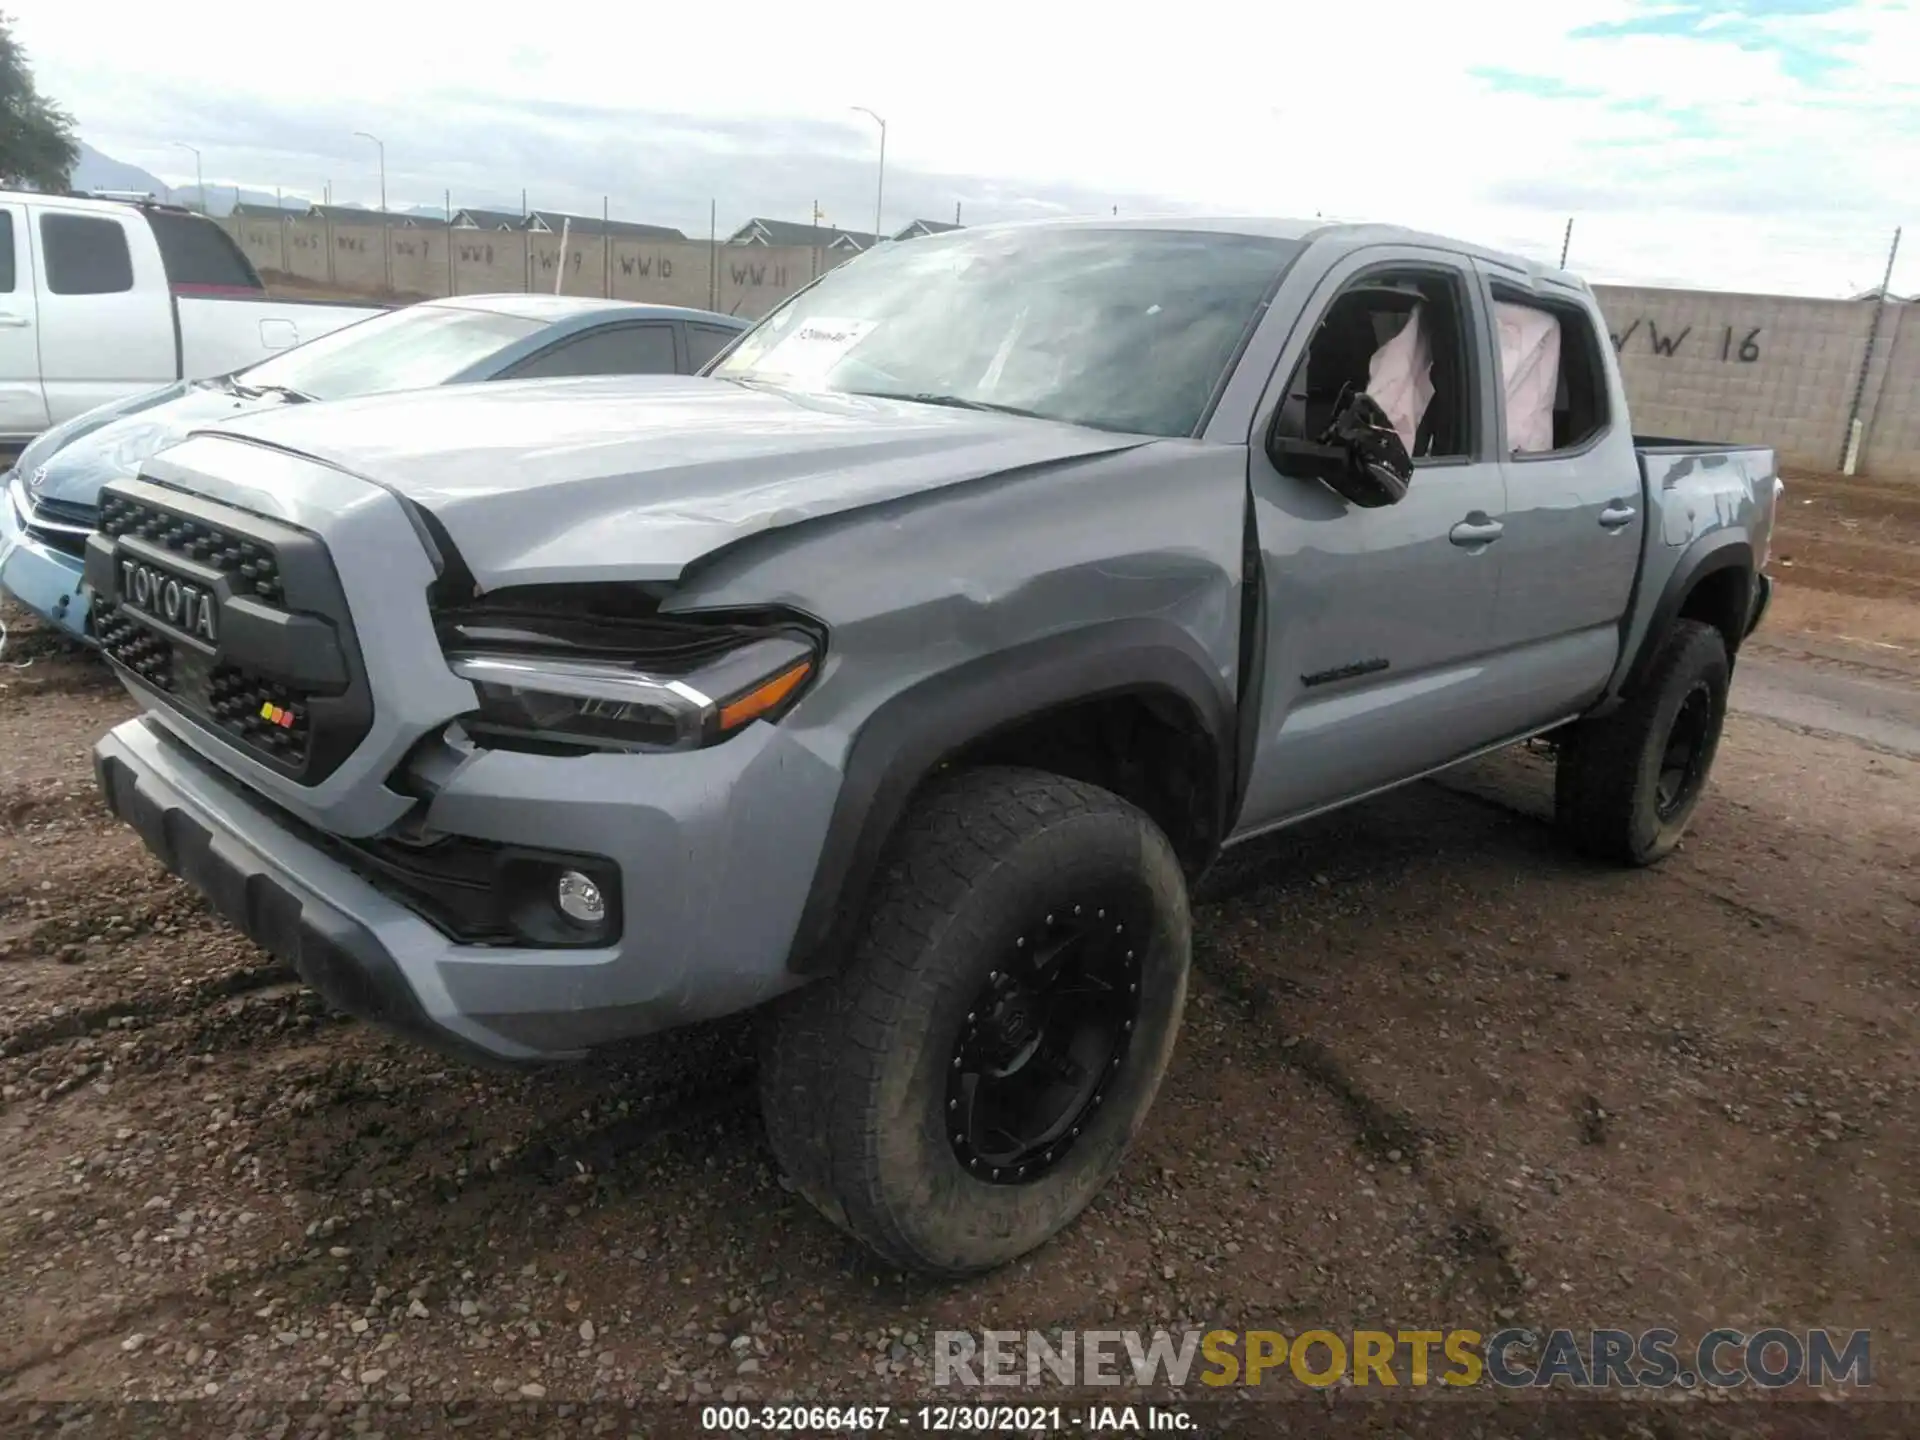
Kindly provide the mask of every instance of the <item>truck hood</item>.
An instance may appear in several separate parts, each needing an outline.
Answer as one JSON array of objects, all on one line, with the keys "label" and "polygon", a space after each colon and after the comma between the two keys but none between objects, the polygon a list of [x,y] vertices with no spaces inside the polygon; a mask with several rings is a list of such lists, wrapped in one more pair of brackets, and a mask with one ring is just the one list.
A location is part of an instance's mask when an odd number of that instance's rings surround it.
[{"label": "truck hood", "polygon": [[758,532],[968,481],[1139,447],[1149,439],[1015,416],[845,395],[793,392],[723,380],[683,377],[601,377],[589,379],[487,383],[289,408],[224,424],[214,432],[306,456],[396,492],[437,519],[483,592],[506,585],[614,580],[673,580],[693,561]]},{"label": "truck hood", "polygon": [[101,488],[112,480],[135,477],[144,461],[202,425],[285,403],[274,394],[251,399],[234,394],[216,380],[183,381],[92,409],[42,434],[22,454],[17,465],[33,497],[94,508]]}]

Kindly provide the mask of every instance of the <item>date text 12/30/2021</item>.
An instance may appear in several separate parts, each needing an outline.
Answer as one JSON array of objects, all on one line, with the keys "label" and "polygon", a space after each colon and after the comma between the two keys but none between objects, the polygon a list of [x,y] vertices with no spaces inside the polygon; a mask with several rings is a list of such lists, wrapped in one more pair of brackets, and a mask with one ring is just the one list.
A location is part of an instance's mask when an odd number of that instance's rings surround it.
[{"label": "date text 12/30/2021", "polygon": [[914,1407],[860,1406],[735,1405],[704,1406],[701,1412],[701,1429],[730,1434],[763,1433],[833,1433],[845,1435],[878,1435],[890,1433],[995,1433],[1029,1435],[1070,1432],[1177,1433],[1194,1431],[1196,1424],[1184,1409],[1155,1405],[1099,1405],[1093,1406],[945,1404]]}]

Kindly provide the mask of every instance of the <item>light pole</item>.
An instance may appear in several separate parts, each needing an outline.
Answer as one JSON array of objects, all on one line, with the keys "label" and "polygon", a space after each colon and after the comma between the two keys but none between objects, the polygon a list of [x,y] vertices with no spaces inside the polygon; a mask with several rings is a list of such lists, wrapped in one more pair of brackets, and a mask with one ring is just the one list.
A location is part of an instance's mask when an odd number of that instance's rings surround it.
[{"label": "light pole", "polygon": [[875,243],[878,244],[883,235],[881,224],[882,201],[884,190],[884,172],[887,122],[874,111],[864,106],[853,106],[852,109],[867,115],[878,124],[880,136],[879,161],[876,190]]},{"label": "light pole", "polygon": [[177,147],[187,149],[196,156],[196,184],[199,196],[200,210],[203,215],[207,213],[207,202],[201,157],[201,153],[199,149],[184,142],[173,142]]},{"label": "light pole", "polygon": [[366,138],[375,144],[378,152],[379,164],[380,208],[383,213],[387,208],[384,162],[384,144],[379,138],[367,132],[354,132],[356,138]]},{"label": "light pole", "polygon": [[380,210],[382,214],[383,258],[383,277],[386,293],[392,294],[392,247],[390,231],[386,217],[387,203],[384,162],[384,144],[378,137],[366,132],[354,132],[356,138],[364,138],[373,142],[377,147],[379,168]]}]

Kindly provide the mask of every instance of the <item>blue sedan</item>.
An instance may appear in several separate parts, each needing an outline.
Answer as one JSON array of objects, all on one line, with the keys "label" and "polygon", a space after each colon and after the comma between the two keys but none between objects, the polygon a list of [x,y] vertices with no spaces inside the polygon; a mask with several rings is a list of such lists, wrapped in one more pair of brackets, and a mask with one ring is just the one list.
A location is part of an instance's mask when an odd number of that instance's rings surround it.
[{"label": "blue sedan", "polygon": [[425,302],[373,316],[226,377],[181,382],[88,412],[42,434],[24,450],[0,489],[0,587],[29,609],[78,638],[86,638],[87,593],[81,582],[85,539],[94,526],[100,489],[111,480],[135,475],[144,461],[195,429],[263,408],[443,385],[508,379],[615,374],[688,374],[699,370],[744,331],[750,322],[714,312],[596,299],[528,294],[468,296]]}]

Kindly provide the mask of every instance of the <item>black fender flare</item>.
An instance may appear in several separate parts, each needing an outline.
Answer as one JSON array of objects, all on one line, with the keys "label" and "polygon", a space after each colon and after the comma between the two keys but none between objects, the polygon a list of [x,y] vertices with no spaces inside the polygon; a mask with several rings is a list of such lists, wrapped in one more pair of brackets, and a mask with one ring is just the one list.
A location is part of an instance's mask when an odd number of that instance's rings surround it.
[{"label": "black fender flare", "polygon": [[834,970],[850,947],[883,851],[914,794],[944,761],[963,748],[1019,723],[1068,705],[1126,695],[1167,698],[1191,712],[1210,743],[1215,779],[1215,835],[1222,835],[1234,789],[1236,712],[1233,691],[1192,635],[1172,621],[1139,617],[1098,623],[997,650],[921,680],[888,698],[862,723],[849,746],[843,776],[789,958],[789,970],[810,976]]},{"label": "black fender flare", "polygon": [[1646,676],[1688,597],[1704,578],[1733,568],[1742,572],[1746,581],[1743,614],[1751,613],[1756,569],[1752,545],[1743,532],[1717,531],[1699,537],[1686,548],[1655,601],[1652,618],[1631,661],[1621,667],[1598,714],[1611,709]]}]

